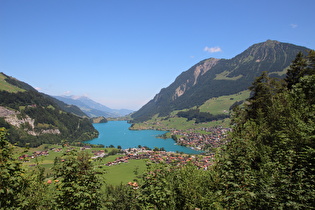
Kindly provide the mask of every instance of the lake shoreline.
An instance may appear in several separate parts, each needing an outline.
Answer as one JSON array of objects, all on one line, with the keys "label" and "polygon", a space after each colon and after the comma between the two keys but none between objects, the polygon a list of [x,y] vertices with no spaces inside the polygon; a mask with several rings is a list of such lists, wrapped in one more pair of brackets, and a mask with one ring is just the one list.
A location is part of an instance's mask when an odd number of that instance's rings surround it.
[{"label": "lake shoreline", "polygon": [[134,148],[140,146],[144,146],[148,147],[152,149],[156,147],[161,148],[163,147],[166,151],[173,152],[182,152],[188,154],[199,154],[203,152],[196,150],[183,146],[177,145],[174,139],[170,138],[164,139],[158,137],[170,131],[152,130],[135,130],[129,129],[131,124],[126,121],[108,121],[107,123],[97,124],[92,124],[99,133],[99,137],[85,142],[85,143],[96,144],[102,144],[106,146],[110,145],[114,145],[115,147],[119,146],[125,149],[130,148]]}]

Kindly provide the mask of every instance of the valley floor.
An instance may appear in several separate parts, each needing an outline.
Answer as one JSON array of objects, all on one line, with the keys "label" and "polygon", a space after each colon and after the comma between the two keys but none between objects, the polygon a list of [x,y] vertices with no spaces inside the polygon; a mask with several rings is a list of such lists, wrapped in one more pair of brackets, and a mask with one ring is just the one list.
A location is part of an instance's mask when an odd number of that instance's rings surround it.
[{"label": "valley floor", "polygon": [[88,152],[94,162],[94,164],[99,170],[107,172],[103,175],[106,183],[112,185],[126,184],[129,182],[136,181],[140,178],[138,175],[143,173],[146,169],[146,165],[148,161],[152,163],[164,163],[176,166],[184,165],[189,163],[195,165],[197,168],[205,170],[212,164],[213,154],[207,155],[191,155],[171,152],[146,150],[146,148],[132,148],[123,150],[119,150],[115,148],[103,148],[99,147],[93,148],[89,146],[80,147],[74,146],[69,146],[63,147],[60,145],[43,145],[37,148],[32,148],[25,152],[20,148],[16,147],[16,158],[20,160],[27,169],[27,171],[31,172],[35,166],[39,165],[45,168],[45,175],[48,183],[51,182],[52,177],[51,176],[55,158],[61,157],[66,153],[72,150],[84,150]]}]

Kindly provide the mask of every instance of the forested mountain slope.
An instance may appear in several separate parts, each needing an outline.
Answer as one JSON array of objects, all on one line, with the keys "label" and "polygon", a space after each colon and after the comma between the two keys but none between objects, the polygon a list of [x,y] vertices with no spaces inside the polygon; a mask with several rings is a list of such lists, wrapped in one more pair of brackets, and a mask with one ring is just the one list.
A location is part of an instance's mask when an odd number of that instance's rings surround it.
[{"label": "forested mountain slope", "polygon": [[287,68],[295,57],[297,53],[301,51],[306,55],[309,50],[307,48],[286,43],[282,43],[277,41],[267,40],[266,42],[255,44],[240,54],[231,59],[218,59],[212,58],[201,61],[186,71],[180,74],[172,84],[166,88],[164,88],[150,101],[139,110],[132,115],[134,122],[139,122],[147,120],[156,114],[160,116],[168,115],[171,111],[183,109],[201,105],[207,100],[211,98],[226,95],[234,94],[247,89],[255,79],[264,71],[269,72],[270,76],[277,77],[283,77]]},{"label": "forested mountain slope", "polygon": [[[25,83],[1,73],[0,76],[0,127],[4,127],[8,129],[10,135],[8,137],[11,143],[16,143],[21,146],[28,144],[31,146],[37,146],[44,143],[57,143],[66,140],[70,142],[77,141],[88,140],[96,137],[98,133],[94,128],[89,120],[84,113],[75,106],[69,106],[59,101],[37,91],[32,87]],[[77,116],[69,111],[76,112]],[[85,116],[86,117],[80,117],[78,115]]]}]

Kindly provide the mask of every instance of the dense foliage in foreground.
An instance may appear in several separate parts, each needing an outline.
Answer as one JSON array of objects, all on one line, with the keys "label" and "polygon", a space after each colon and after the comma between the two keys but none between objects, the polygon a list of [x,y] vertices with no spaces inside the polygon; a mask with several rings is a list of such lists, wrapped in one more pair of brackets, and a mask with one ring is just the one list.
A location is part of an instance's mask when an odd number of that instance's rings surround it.
[{"label": "dense foliage in foreground", "polygon": [[311,51],[307,57],[299,54],[293,62],[284,81],[271,78],[265,73],[255,80],[251,88],[253,95],[244,105],[235,108],[233,119],[233,131],[230,136],[230,141],[218,151],[214,164],[207,170],[200,170],[192,165],[178,166],[173,166],[169,164],[148,164],[147,172],[143,174],[139,183],[114,187],[109,184],[105,184],[100,178],[98,169],[94,167],[89,157],[83,152],[66,153],[64,158],[56,159],[54,170],[54,183],[46,184],[40,166],[31,174],[26,175],[20,164],[12,158],[11,145],[6,141],[5,130],[1,130],[0,141],[0,161],[1,165],[0,182],[0,204],[2,209],[53,209],[57,208],[72,209],[223,209],[315,209],[315,203],[315,66],[315,51]]}]

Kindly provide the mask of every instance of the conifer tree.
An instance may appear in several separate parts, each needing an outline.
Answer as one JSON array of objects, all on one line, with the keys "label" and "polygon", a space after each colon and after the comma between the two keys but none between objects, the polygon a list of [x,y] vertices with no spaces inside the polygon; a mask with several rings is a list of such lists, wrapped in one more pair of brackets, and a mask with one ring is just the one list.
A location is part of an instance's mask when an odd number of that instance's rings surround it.
[{"label": "conifer tree", "polygon": [[254,94],[243,107],[238,107],[232,122],[234,126],[230,143],[223,147],[216,164],[215,169],[221,179],[218,192],[221,196],[222,206],[226,208],[266,209],[270,208],[293,209],[306,209],[315,207],[314,197],[315,193],[315,105],[315,80],[314,69],[311,64],[310,55],[304,59],[300,53],[289,69],[287,78],[288,90],[282,81],[278,81],[268,77],[266,72],[256,80],[251,88]]},{"label": "conifer tree", "polygon": [[305,74],[307,64],[307,60],[304,57],[303,53],[301,52],[299,52],[296,57],[295,59],[290,66],[287,72],[287,74],[285,80],[287,83],[288,88],[291,89],[294,84],[298,83],[300,78]]},{"label": "conifer tree", "polygon": [[308,67],[307,65],[307,75],[314,75],[315,73],[315,50],[310,50],[310,51],[307,57],[308,62],[307,63]]}]

